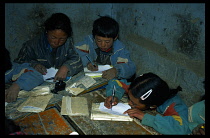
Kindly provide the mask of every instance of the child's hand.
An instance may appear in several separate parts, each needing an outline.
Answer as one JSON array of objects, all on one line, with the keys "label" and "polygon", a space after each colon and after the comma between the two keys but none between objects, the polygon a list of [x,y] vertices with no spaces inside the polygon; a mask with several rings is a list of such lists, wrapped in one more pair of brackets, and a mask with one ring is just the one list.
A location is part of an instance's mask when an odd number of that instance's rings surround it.
[{"label": "child's hand", "polygon": [[205,124],[199,124],[201,125],[196,125],[198,126],[194,128],[192,132],[194,136],[195,135],[205,135]]},{"label": "child's hand", "polygon": [[37,64],[34,68],[43,75],[46,75],[47,71],[46,67],[40,64]]},{"label": "child's hand", "polygon": [[9,88],[5,90],[5,102],[11,103],[10,102],[16,101],[17,96],[18,98],[18,94],[20,90],[20,89],[19,85],[15,83],[13,83]]},{"label": "child's hand", "polygon": [[67,76],[68,70],[68,68],[64,65],[62,66],[61,66],[55,75],[54,80],[55,83],[56,81],[57,80],[65,80]]},{"label": "child's hand", "polygon": [[107,70],[106,70],[102,72],[102,78],[110,80],[116,77],[117,75],[117,69],[116,68],[112,68]]},{"label": "child's hand", "polygon": [[87,69],[91,71],[98,71],[98,64],[97,66],[95,62],[95,65],[91,65],[93,64],[89,62],[87,65]]},{"label": "child's hand", "polygon": [[105,107],[109,109],[113,106],[118,104],[118,98],[114,97],[114,102],[113,102],[111,106],[111,104],[112,96],[110,96],[106,98],[104,104]]},{"label": "child's hand", "polygon": [[145,113],[144,113],[140,110],[136,108],[132,108],[134,109],[129,109],[122,114],[126,114],[126,113],[132,118],[136,117],[137,118],[141,120],[143,119]]}]

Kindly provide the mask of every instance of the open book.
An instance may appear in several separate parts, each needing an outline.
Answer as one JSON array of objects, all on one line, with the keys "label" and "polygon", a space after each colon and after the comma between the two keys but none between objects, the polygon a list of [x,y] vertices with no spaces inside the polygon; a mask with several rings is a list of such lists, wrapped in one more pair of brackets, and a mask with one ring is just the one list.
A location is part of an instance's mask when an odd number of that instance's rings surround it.
[{"label": "open book", "polygon": [[77,95],[84,91],[86,89],[90,87],[96,83],[96,81],[92,78],[90,76],[84,75],[86,76],[83,76],[78,80],[73,83],[65,88],[65,90],[74,95]]},{"label": "open book", "polygon": [[127,115],[129,114],[123,114],[126,110],[130,109],[130,106],[127,104],[123,103],[119,103],[116,105],[111,108],[113,109],[109,109],[104,106],[104,102],[100,102],[102,103],[92,103],[91,119],[94,120],[103,120],[120,121],[132,121],[134,120]]}]

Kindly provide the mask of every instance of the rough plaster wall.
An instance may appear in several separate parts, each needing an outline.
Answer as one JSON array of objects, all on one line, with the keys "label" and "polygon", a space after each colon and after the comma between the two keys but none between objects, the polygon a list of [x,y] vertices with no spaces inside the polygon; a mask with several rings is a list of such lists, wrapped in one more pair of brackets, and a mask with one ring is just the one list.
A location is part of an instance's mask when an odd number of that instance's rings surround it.
[{"label": "rough plaster wall", "polygon": [[175,88],[179,85],[184,89],[180,94],[187,104],[190,105],[198,101],[201,95],[203,95],[205,91],[203,87],[203,81],[205,77],[205,8],[205,4],[153,4],[137,3],[135,4],[113,4],[113,16],[119,21],[121,29],[120,36],[121,40],[126,44],[128,49],[132,53],[131,57],[137,65],[137,75],[148,72],[153,72],[157,74],[162,78],[167,81],[172,88]]},{"label": "rough plaster wall", "polygon": [[17,57],[19,51],[23,43],[38,34],[43,31],[43,23],[52,13],[61,12],[65,14],[70,18],[72,25],[74,42],[82,41],[87,34],[91,34],[92,28],[92,24],[95,19],[99,17],[98,15],[111,15],[112,4],[94,3],[37,3],[6,3],[5,6],[5,45],[11,53],[11,58],[12,60]]},{"label": "rough plaster wall", "polygon": [[131,32],[149,39],[157,43],[165,46],[168,51],[173,51],[175,50],[184,54],[185,54],[191,58],[197,60],[205,60],[205,43],[204,45],[205,37],[205,5],[197,3],[193,4],[194,3],[185,4],[179,3],[181,4],[169,4],[171,3],[165,4],[164,3],[158,4],[151,4],[139,3],[133,4],[113,4],[114,13],[115,17],[120,23],[122,25],[121,30],[128,33]]},{"label": "rough plaster wall", "polygon": [[131,57],[137,65],[137,74],[140,74],[151,71],[157,74],[167,81],[171,87],[175,87],[179,85],[183,88],[183,92],[180,93],[182,97],[186,102],[189,105],[197,101],[200,95],[204,93],[203,85],[202,82],[205,76],[205,23],[204,4],[152,4],[137,3],[127,4],[112,3],[114,4],[106,3],[50,3],[27,4],[9,3],[5,5],[5,42],[6,46],[10,51],[13,59],[17,56],[18,52],[22,45],[22,43],[31,38],[35,35],[40,33],[42,29],[42,24],[53,12],[62,12],[66,14],[70,17],[72,23],[74,43],[83,40],[84,36],[91,33],[93,21],[100,15],[110,15],[118,21],[120,26],[120,40],[124,42],[131,53]]},{"label": "rough plaster wall", "polygon": [[18,54],[21,47],[24,42],[30,39],[41,32],[43,29],[42,25],[48,15],[49,11],[50,13],[50,8],[45,8],[40,5],[32,4],[20,4],[6,3],[5,6],[5,44],[6,48],[10,51],[11,57],[12,60],[17,57]]}]

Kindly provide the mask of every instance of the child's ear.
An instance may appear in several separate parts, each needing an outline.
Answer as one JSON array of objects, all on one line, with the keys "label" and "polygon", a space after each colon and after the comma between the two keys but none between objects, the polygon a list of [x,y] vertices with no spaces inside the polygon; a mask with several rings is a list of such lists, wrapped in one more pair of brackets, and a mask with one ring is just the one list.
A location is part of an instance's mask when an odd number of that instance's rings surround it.
[{"label": "child's ear", "polygon": [[158,107],[156,105],[152,105],[151,107],[150,105],[150,109],[156,109]]}]

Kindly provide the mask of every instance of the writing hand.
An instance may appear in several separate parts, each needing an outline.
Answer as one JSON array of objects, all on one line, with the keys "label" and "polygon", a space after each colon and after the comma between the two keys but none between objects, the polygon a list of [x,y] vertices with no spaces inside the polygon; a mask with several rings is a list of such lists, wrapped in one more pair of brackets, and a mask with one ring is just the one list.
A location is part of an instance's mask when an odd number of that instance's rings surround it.
[{"label": "writing hand", "polygon": [[89,62],[87,65],[87,69],[91,71],[98,71],[98,65],[95,64],[94,66],[93,64]]},{"label": "writing hand", "polygon": [[111,106],[111,104],[112,96],[110,96],[106,98],[104,104],[105,107],[109,109],[113,106],[117,105],[118,103],[118,98],[116,97],[114,97],[114,102],[113,102]]}]

